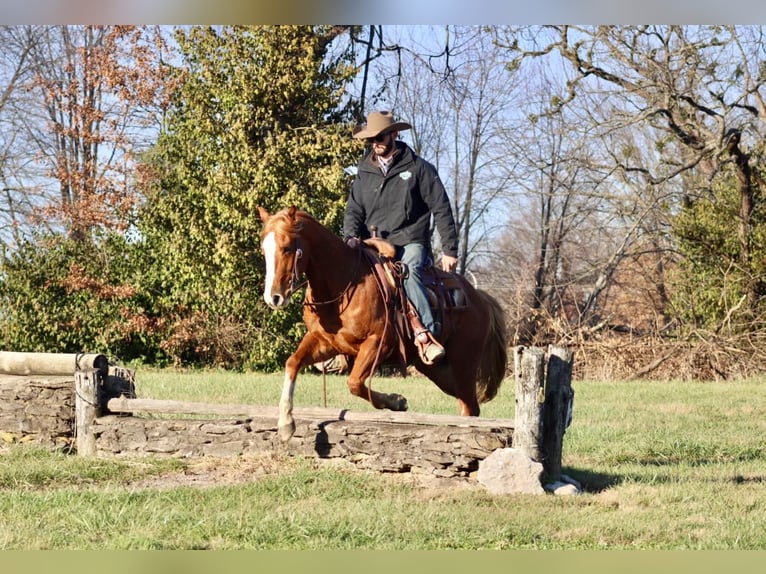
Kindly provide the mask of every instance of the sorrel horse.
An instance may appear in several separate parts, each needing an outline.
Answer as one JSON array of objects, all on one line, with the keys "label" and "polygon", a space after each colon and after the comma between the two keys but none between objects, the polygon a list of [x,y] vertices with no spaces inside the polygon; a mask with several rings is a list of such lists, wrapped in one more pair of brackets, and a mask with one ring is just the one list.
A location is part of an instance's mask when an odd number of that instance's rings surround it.
[{"label": "sorrel horse", "polygon": [[[382,360],[400,351],[398,334],[393,324],[392,312],[379,288],[372,264],[360,254],[360,248],[351,247],[307,213],[292,207],[272,214],[259,206],[259,213],[263,222],[262,247],[266,264],[264,299],[274,310],[285,306],[293,293],[301,287],[301,278],[305,275],[308,284],[303,305],[303,318],[308,330],[297,349],[286,361],[283,387],[279,407],[278,435],[286,442],[296,430],[292,414],[294,390],[298,373],[302,367],[324,361],[342,353],[355,358],[347,383],[352,394],[370,401],[374,407],[400,411],[408,409],[405,397],[371,390],[366,383]],[[456,277],[464,298],[460,308],[452,309],[439,338],[446,351],[446,358],[432,366],[421,362],[412,340],[404,340],[405,360],[434,382],[443,392],[457,398],[460,415],[479,416],[479,404],[494,398],[504,377],[507,359],[506,334],[503,312],[497,301],[488,294],[475,288],[459,274],[444,274]]]}]

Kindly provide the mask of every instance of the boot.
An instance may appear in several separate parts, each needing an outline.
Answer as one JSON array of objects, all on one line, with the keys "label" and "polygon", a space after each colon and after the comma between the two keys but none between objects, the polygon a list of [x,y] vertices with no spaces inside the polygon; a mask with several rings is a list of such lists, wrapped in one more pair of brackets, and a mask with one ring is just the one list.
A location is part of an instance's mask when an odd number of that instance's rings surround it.
[{"label": "boot", "polygon": [[433,336],[429,330],[423,329],[416,334],[415,340],[421,360],[427,365],[432,365],[441,360],[445,356],[446,352],[444,348]]}]

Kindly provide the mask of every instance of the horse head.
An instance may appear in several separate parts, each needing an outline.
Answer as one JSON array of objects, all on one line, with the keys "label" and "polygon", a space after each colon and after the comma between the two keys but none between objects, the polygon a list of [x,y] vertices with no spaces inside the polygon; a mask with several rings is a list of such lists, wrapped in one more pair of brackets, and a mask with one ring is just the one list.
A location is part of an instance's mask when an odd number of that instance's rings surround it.
[{"label": "horse head", "polygon": [[298,211],[296,207],[291,207],[272,215],[266,209],[258,207],[259,214],[264,224],[261,236],[261,245],[266,265],[266,274],[264,290],[264,300],[271,307],[275,309],[284,307],[295,290],[299,288],[300,278],[305,270],[306,260],[301,243],[301,234],[302,224],[298,216]]}]

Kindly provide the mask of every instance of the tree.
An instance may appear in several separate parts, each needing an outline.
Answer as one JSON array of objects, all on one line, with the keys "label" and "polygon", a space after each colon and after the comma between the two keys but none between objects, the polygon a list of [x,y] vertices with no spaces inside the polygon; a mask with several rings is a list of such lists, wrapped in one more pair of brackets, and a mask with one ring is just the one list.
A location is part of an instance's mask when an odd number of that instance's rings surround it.
[{"label": "tree", "polygon": [[24,89],[25,82],[29,80],[34,64],[30,53],[38,39],[34,29],[29,27],[1,26],[0,31],[0,114],[0,188],[0,238],[4,246],[19,242],[22,228],[33,209],[34,197],[23,189],[23,167],[28,159],[23,152],[23,146],[19,145],[20,136],[15,113],[15,104]]},{"label": "tree", "polygon": [[155,113],[168,86],[161,59],[166,49],[161,31],[155,27],[91,26],[45,26],[31,28],[28,33],[36,35],[29,54],[33,63],[26,84],[28,95],[17,100],[15,119],[20,135],[30,148],[28,161],[37,167],[37,172],[30,173],[29,189],[38,186],[46,200],[38,204],[38,223],[46,222],[48,228],[63,227],[73,237],[83,239],[92,228],[100,226],[116,230],[125,230],[138,200],[131,176],[137,155],[146,141],[156,135]]},{"label": "tree", "polygon": [[145,294],[135,282],[130,232],[138,197],[132,176],[135,156],[151,135],[152,122],[163,105],[163,72],[164,38],[156,27],[145,28],[106,26],[35,26],[14,28],[13,35],[24,49],[17,52],[20,88],[14,92],[1,112],[13,135],[15,190],[7,195],[10,206],[24,206],[16,212],[13,243],[7,243],[2,264],[2,300],[7,311],[0,316],[0,331],[4,347],[22,350],[96,350],[152,359],[153,318]]},{"label": "tree", "polygon": [[[744,309],[755,311],[765,293],[762,275],[751,272],[761,250],[754,242],[760,241],[755,216],[764,191],[764,181],[757,167],[762,160],[762,142],[766,112],[762,92],[766,78],[762,71],[765,46],[759,29],[752,27],[717,26],[606,26],[590,27],[558,26],[537,30],[525,36],[522,30],[507,38],[506,45],[524,58],[559,54],[569,65],[570,74],[562,91],[553,101],[554,107],[568,107],[585,94],[598,94],[611,109],[607,127],[611,132],[626,131],[640,127],[652,133],[658,158],[653,167],[640,163],[641,156],[632,151],[612,153],[612,165],[628,181],[642,180],[650,187],[672,186],[678,193],[665,205],[668,217],[676,209],[690,207],[713,196],[716,185],[732,173],[737,183],[738,196],[736,200],[737,242],[736,267],[747,274],[741,277],[746,296]],[[696,240],[702,246],[706,240],[702,234]]]},{"label": "tree", "polygon": [[349,183],[343,170],[361,151],[350,136],[350,109],[342,104],[345,86],[355,72],[348,53],[330,54],[331,42],[344,32],[344,28],[319,26],[196,27],[176,33],[183,61],[174,73],[182,80],[158,143],[146,159],[146,201],[141,210],[140,229],[148,259],[144,278],[169,325],[163,346],[174,359],[237,366],[277,368],[286,356],[286,341],[295,340],[300,333],[297,304],[285,313],[271,313],[261,301],[263,273],[260,257],[260,223],[255,209],[260,205],[272,210],[296,204],[330,227],[339,228]]}]

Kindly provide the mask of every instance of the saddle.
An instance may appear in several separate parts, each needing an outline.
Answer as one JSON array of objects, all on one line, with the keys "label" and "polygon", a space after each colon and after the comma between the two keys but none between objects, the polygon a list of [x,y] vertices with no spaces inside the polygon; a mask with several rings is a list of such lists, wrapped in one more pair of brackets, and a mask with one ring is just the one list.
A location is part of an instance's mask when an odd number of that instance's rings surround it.
[{"label": "saddle", "polygon": [[[405,340],[413,340],[414,335],[425,329],[417,312],[406,295],[403,284],[408,269],[400,262],[395,260],[395,247],[384,239],[370,238],[362,243],[361,250],[370,263],[380,290],[393,318],[399,342],[399,362],[406,369],[406,353]],[[456,274],[444,271],[431,264],[423,269],[422,280],[435,321],[442,327],[434,335],[439,342],[451,331],[452,310],[466,308],[466,299],[461,278]]]}]

